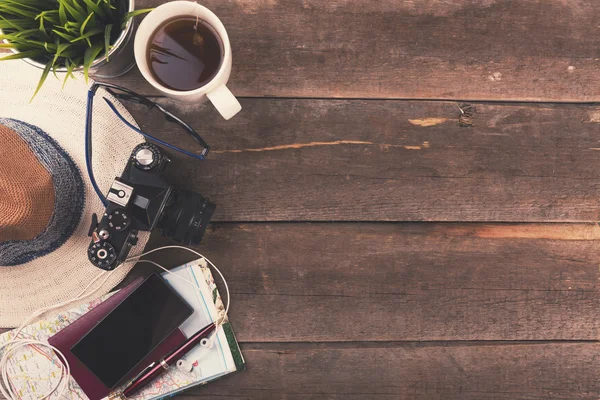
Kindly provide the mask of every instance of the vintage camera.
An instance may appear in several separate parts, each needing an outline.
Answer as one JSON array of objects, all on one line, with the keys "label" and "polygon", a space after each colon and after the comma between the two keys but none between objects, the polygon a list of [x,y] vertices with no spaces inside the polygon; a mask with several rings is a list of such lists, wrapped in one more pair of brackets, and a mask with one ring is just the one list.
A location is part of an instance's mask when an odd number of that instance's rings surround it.
[{"label": "vintage camera", "polygon": [[93,238],[88,248],[88,257],[92,264],[104,270],[112,270],[127,258],[131,248],[137,244],[138,231],[150,231],[158,227],[162,235],[186,244],[198,244],[202,238],[216,206],[198,193],[175,189],[166,182],[161,175],[170,161],[160,148],[150,143],[142,143],[135,148],[121,176],[115,179],[106,197],[108,204],[100,222],[94,213],[89,234]]}]

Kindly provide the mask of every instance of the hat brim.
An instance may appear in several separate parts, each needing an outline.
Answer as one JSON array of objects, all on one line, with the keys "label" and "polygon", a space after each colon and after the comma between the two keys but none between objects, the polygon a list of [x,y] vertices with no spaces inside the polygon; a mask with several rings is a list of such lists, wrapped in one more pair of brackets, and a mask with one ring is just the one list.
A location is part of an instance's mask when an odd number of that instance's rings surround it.
[{"label": "hat brim", "polygon": [[[103,295],[120,282],[133,267],[133,263],[124,264],[111,272],[102,271],[91,264],[87,258],[87,250],[90,240],[87,235],[93,213],[102,214],[104,207],[95,193],[86,173],[84,148],[85,120],[88,87],[80,73],[75,80],[70,80],[62,91],[62,82],[52,77],[48,78],[42,89],[30,104],[30,99],[40,75],[41,71],[20,61],[0,62],[0,117],[16,119],[39,127],[57,142],[69,155],[78,167],[84,182],[85,200],[78,226],[64,243],[54,251],[23,264],[12,266],[0,266],[0,327],[15,327],[37,310],[53,305],[66,302],[78,295],[92,280],[96,281],[85,300]],[[95,177],[101,190],[106,193],[115,177],[120,176],[132,149],[143,141],[143,137],[130,129],[112,112],[105,102],[97,101],[94,106],[93,156]],[[141,254],[150,234],[140,231],[138,244],[131,250],[130,255]],[[119,112],[135,125],[133,118],[121,104],[105,92],[98,92],[116,104]],[[75,303],[67,305],[61,309],[72,308]],[[52,312],[61,312],[60,307]]]}]

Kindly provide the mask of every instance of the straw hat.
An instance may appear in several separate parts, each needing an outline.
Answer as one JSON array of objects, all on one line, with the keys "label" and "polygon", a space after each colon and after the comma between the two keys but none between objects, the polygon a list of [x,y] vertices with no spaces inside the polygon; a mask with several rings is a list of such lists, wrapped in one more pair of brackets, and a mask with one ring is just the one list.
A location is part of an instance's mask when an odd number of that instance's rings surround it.
[{"label": "straw hat", "polygon": [[[93,213],[101,214],[105,209],[93,190],[85,169],[84,135],[87,88],[82,76],[68,82],[62,91],[62,82],[50,76],[33,102],[29,102],[40,75],[40,70],[18,61],[0,62],[0,327],[15,327],[40,308],[64,302],[76,296],[93,280],[102,274],[97,284],[105,282],[90,298],[105,294],[125,277],[133,265],[126,264],[109,273],[95,267],[87,260],[87,249],[91,239],[87,236]],[[144,139],[122,123],[103,101],[96,101],[94,107],[93,155],[95,176],[99,186],[106,193],[115,177],[120,176],[132,149]],[[140,254],[147,241],[149,233],[140,232],[138,245],[132,249],[130,255]],[[126,109],[115,100],[111,99],[127,119],[134,121]],[[103,91],[97,94],[111,97]]]}]

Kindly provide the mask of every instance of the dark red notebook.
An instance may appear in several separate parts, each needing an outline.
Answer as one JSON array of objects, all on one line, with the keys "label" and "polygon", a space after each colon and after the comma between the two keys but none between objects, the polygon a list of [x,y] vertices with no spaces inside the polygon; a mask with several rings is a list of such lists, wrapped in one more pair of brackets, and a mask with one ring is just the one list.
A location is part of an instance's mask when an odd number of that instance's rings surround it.
[{"label": "dark red notebook", "polygon": [[[90,400],[99,400],[105,397],[110,393],[110,389],[103,384],[79,359],[72,354],[70,349],[85,335],[94,327],[123,300],[143,282],[143,278],[139,278],[94,308],[70,325],[66,327],[53,336],[47,341],[63,353],[69,364],[72,376]],[[126,379],[131,379],[139,373],[152,362],[162,357],[187,340],[181,331],[177,329],[169,336],[134,369]]]}]

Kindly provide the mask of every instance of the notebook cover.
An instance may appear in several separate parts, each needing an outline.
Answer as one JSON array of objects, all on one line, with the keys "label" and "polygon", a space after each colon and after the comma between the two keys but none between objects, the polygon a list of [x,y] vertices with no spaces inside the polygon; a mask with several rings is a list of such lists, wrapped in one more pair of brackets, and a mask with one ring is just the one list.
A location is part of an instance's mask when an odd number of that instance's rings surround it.
[{"label": "notebook cover", "polygon": [[[57,348],[64,354],[71,369],[71,374],[86,395],[92,400],[99,400],[105,397],[110,393],[110,389],[103,384],[81,361],[71,353],[70,349],[85,335],[142,283],[144,279],[139,278],[88,312],[73,323],[48,339],[49,343]],[[160,358],[184,342],[186,338],[178,328],[169,336],[152,352],[148,355],[128,377],[130,379],[141,372],[146,366]]]}]

